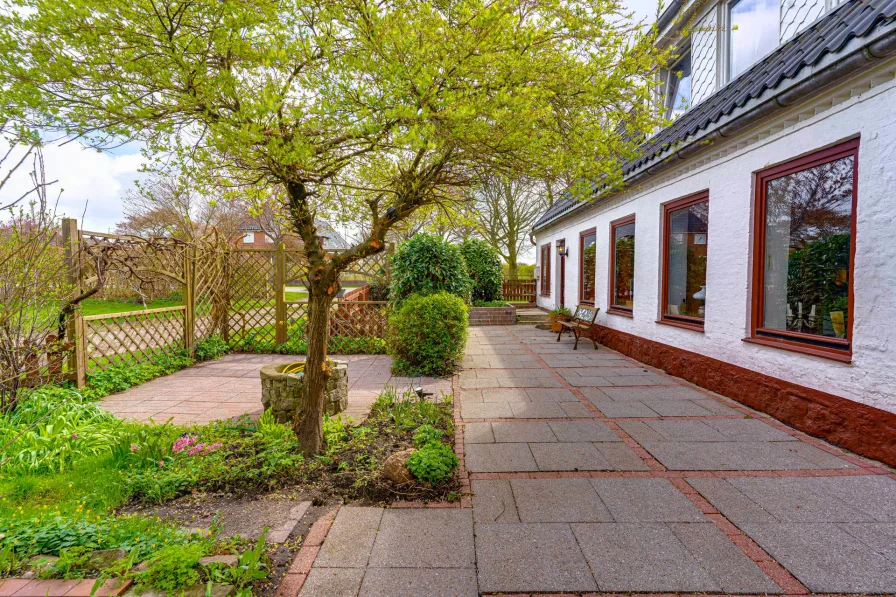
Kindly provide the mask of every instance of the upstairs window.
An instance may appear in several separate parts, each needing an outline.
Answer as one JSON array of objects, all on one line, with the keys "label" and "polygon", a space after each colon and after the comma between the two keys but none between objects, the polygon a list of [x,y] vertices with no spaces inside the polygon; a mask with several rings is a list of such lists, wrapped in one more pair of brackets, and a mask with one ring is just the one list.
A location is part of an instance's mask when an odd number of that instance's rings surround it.
[{"label": "upstairs window", "polygon": [[728,80],[730,81],[749,68],[778,46],[780,37],[780,11],[779,0],[734,0],[728,4]]},{"label": "upstairs window", "polygon": [[540,281],[540,294],[543,296],[550,296],[551,250],[551,243],[547,243],[541,246]]},{"label": "upstairs window", "polygon": [[665,85],[665,117],[670,119],[675,118],[686,112],[691,104],[691,55],[689,50],[668,70]]}]

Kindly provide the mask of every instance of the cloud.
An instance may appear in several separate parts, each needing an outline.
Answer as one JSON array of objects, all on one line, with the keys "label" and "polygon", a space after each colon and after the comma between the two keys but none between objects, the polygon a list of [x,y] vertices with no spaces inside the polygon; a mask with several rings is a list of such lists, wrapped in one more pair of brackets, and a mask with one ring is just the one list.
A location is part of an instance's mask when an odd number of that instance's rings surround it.
[{"label": "cloud", "polygon": [[[63,146],[51,145],[44,148],[44,158],[47,181],[59,181],[50,187],[48,195],[54,197],[62,190],[57,212],[67,217],[84,218],[83,229],[105,232],[112,230],[123,217],[121,199],[127,189],[133,187],[135,179],[142,179],[145,175],[138,172],[145,159],[138,153],[100,153],[73,142]],[[3,191],[4,199],[17,197],[30,186],[30,162],[17,171]]]}]

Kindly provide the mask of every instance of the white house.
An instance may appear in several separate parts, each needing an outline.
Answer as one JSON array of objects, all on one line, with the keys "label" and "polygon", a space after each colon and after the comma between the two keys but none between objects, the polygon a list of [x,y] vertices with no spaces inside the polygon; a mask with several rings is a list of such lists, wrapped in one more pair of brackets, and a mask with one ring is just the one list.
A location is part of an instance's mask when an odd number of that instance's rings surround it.
[{"label": "white house", "polygon": [[536,223],[538,306],[550,308],[588,303],[601,308],[593,333],[605,345],[768,413],[796,427],[872,457],[896,464],[896,0],[703,0],[673,0],[658,22],[666,43],[677,43],[679,59],[663,76],[666,114],[676,120],[643,143],[638,160],[624,165],[625,191],[577,202],[568,198],[555,203]]}]

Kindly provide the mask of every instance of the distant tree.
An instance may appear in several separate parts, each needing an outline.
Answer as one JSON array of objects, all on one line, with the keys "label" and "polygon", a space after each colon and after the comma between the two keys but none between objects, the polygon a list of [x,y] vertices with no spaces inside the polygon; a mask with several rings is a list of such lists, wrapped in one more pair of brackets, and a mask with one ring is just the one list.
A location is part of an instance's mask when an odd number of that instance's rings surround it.
[{"label": "distant tree", "polygon": [[482,180],[480,184],[471,190],[472,199],[468,207],[475,231],[499,253],[508,267],[507,275],[509,279],[518,279],[518,259],[529,241],[529,234],[536,220],[547,208],[552,197],[549,185],[522,178],[515,180],[498,176],[492,176]]},{"label": "distant tree", "polygon": [[[309,317],[304,402],[297,407],[294,429],[305,454],[320,452],[325,385],[331,373],[326,358],[330,306],[339,289],[339,274],[355,262],[385,250],[387,234],[421,208],[457,197],[486,171],[512,178],[554,179],[558,172],[583,197],[596,179],[611,187],[621,184],[621,160],[634,158],[637,137],[653,129],[657,119],[649,108],[650,88],[644,83],[665,60],[652,31],[645,33],[630,21],[618,0],[477,0],[372,2],[368,0],[247,0],[224,2],[217,0],[6,0],[0,15],[0,116],[19,118],[34,130],[63,134],[99,149],[133,139],[143,141],[151,154],[166,157],[181,170],[204,173],[238,188],[262,186],[282,189],[294,231],[302,238],[308,265]],[[337,211],[350,214],[364,235],[345,252],[328,255],[318,234],[316,217]]]}]

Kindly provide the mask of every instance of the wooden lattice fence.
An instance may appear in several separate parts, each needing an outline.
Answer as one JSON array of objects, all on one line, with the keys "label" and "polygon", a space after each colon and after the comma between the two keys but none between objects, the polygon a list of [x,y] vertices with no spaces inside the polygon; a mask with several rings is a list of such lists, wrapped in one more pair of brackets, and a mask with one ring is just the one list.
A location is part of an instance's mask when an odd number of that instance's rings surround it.
[{"label": "wooden lattice fence", "polygon": [[[144,363],[164,354],[193,353],[196,343],[218,334],[239,350],[272,350],[289,341],[303,338],[308,315],[307,293],[303,284],[307,268],[303,251],[280,247],[273,249],[236,249],[214,237],[188,243],[173,239],[151,239],[78,230],[74,221],[67,221],[67,253],[77,293],[101,285],[95,298],[140,299],[147,302],[157,298],[181,298],[180,306],[87,316],[76,313],[69,325],[69,336],[76,341],[67,365],[79,386],[86,382],[86,375],[122,363]],[[387,318],[387,303],[370,301],[366,284],[389,276],[389,254],[379,254],[356,263],[340,279],[347,292],[331,307],[331,336],[384,338]]]}]

